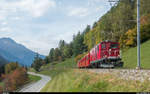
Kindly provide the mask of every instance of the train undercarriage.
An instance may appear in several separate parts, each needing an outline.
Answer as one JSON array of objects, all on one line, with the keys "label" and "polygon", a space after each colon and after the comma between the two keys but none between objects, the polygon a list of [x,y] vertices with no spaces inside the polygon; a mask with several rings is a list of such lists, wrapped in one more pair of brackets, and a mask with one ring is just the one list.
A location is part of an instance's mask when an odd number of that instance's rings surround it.
[{"label": "train undercarriage", "polygon": [[124,64],[121,60],[121,58],[102,58],[104,59],[94,61],[93,63],[92,61],[88,67],[91,68],[110,68],[119,67],[123,67],[123,63]]}]

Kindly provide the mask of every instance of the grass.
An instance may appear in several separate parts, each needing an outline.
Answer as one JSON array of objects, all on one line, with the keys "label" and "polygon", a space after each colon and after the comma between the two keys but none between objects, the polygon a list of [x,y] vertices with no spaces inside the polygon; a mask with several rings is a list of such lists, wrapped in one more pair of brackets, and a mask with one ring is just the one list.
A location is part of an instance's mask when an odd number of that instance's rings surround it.
[{"label": "grass", "polygon": [[61,73],[52,77],[54,78],[49,82],[48,83],[41,91],[42,92],[149,92],[150,90],[150,82],[146,80],[144,82],[134,81],[130,81],[124,80],[117,78],[114,76],[110,74],[99,74],[87,72],[88,71],[84,70],[71,69],[69,70]]},{"label": "grass", "polygon": [[[131,48],[127,51],[123,53],[123,58],[122,56],[124,64],[124,68],[135,68],[137,65],[137,47],[133,47],[135,48]],[[150,69],[150,40],[146,42],[141,45],[141,64],[142,68],[146,69]]]},{"label": "grass", "polygon": [[40,78],[42,77],[31,75],[29,73],[28,78],[29,76],[29,82],[36,82],[42,79]]},{"label": "grass", "polygon": [[[126,68],[135,69],[137,65],[137,47],[133,47],[135,48],[131,48],[124,52],[123,52],[122,56],[122,60],[124,63],[124,68]],[[150,40],[146,42],[142,44],[141,45],[141,67],[144,69],[150,69]],[[50,64],[43,66],[43,69],[48,70],[46,69],[51,68],[48,66],[52,66],[52,67],[54,66],[56,68],[62,68],[62,66],[67,68],[69,67],[73,68],[71,67],[76,67],[76,63],[71,59],[70,59],[66,61],[61,63],[57,62],[54,62],[54,65]]]},{"label": "grass", "polygon": [[33,68],[29,68],[28,71],[33,72],[35,72],[36,74],[36,72]]},{"label": "grass", "polygon": [[52,78],[57,75],[62,73],[68,71],[73,68],[76,68],[76,64],[73,58],[69,58],[69,59],[64,60],[66,61],[60,62],[56,62],[45,65],[41,67],[41,72],[38,73],[46,75],[53,77]]},{"label": "grass", "polygon": [[[70,63],[73,63],[71,59],[67,59],[66,61],[62,62],[57,62],[57,63],[53,65],[49,64],[49,66],[45,66],[41,68],[43,68],[47,67],[47,69],[40,72],[39,73],[47,75],[52,77],[52,80],[48,82],[46,86],[40,91],[43,92],[149,92],[150,90],[150,81],[146,80],[144,82],[128,80],[124,80],[114,76],[115,75],[109,74],[100,74],[92,73],[86,70],[70,69],[69,66],[75,65],[73,67],[76,65]],[[66,68],[65,69],[62,67],[69,63],[68,67]],[[74,63],[76,64],[75,61]]]},{"label": "grass", "polygon": [[[101,74],[91,73],[85,70],[80,70],[76,69],[76,64],[74,60],[72,59],[67,59],[63,62],[57,62],[51,63],[47,65],[42,66],[41,71],[39,73],[47,75],[52,77],[52,80],[40,91],[45,92],[150,92],[150,81],[146,80],[143,82],[128,80],[123,80],[114,76],[115,75],[109,74]],[[136,48],[131,48],[125,52],[123,54],[124,68],[135,68],[137,64],[137,55],[136,57],[137,48],[135,47]],[[142,68],[146,69],[150,69],[150,57],[149,59],[150,51],[150,40],[141,45],[141,62]]]},{"label": "grass", "polygon": [[67,69],[70,68],[74,68],[78,65],[77,64],[74,60],[73,58],[70,58],[66,59],[66,60],[62,62],[56,61],[52,63],[50,63],[41,67],[41,70],[45,70],[55,68],[60,69],[64,68],[62,69],[67,68]]},{"label": "grass", "polygon": [[0,84],[0,86],[3,86],[4,84],[5,83],[1,81]]}]

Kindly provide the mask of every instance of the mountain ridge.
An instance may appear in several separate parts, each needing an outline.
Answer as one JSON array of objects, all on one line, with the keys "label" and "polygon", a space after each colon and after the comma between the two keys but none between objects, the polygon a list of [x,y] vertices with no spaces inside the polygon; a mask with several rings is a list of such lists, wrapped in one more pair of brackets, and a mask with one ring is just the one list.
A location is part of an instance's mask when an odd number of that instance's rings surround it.
[{"label": "mountain ridge", "polygon": [[[4,57],[4,58],[10,62],[18,62],[22,65],[29,66],[31,66],[32,63],[36,54],[37,53],[29,49],[23,45],[18,43],[12,39],[10,38],[6,38],[6,37],[4,38],[0,38],[0,55]],[[42,58],[46,57],[43,55],[42,55],[38,55]]]}]

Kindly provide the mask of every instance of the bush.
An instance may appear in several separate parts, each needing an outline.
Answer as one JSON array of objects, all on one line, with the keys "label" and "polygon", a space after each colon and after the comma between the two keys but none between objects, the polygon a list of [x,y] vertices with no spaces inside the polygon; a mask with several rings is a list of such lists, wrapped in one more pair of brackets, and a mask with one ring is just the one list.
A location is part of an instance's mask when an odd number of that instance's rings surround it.
[{"label": "bush", "polygon": [[[125,34],[127,38],[126,39],[126,44],[125,42],[126,46],[136,47],[134,46],[136,46],[137,38],[137,29],[135,28],[131,30],[127,30],[129,31],[125,33],[127,34]],[[150,39],[150,22],[149,24],[143,25],[141,25],[140,32],[141,37],[141,41],[142,43]]]},{"label": "bush", "polygon": [[28,77],[27,72],[25,68],[19,68],[15,70],[10,74],[6,74],[5,77],[5,81],[4,79],[5,85],[7,88],[6,90],[11,91],[15,90],[19,87],[23,85],[28,81]]},{"label": "bush", "polygon": [[5,73],[8,74],[17,69],[18,68],[20,68],[20,65],[16,62],[17,63],[11,62],[13,63],[10,63],[6,65],[5,66]]},{"label": "bush", "polygon": [[[137,44],[137,26],[134,27],[136,28],[130,29],[124,34],[120,37],[120,41],[119,41],[121,45],[122,48],[122,46],[131,47],[135,47]],[[141,16],[141,21],[140,32],[141,36],[139,37],[141,37],[141,41],[142,43],[150,39],[150,14],[142,17]]]},{"label": "bush", "polygon": [[136,28],[135,28],[131,30],[127,30],[129,31],[125,33],[127,34],[125,34],[127,37],[126,42],[126,46],[136,46],[136,39],[137,41],[136,37],[137,35]]},{"label": "bush", "polygon": [[0,94],[2,94],[3,90],[3,89],[0,85]]},{"label": "bush", "polygon": [[143,25],[141,27],[141,42],[144,42],[150,39],[150,22],[149,24]]}]

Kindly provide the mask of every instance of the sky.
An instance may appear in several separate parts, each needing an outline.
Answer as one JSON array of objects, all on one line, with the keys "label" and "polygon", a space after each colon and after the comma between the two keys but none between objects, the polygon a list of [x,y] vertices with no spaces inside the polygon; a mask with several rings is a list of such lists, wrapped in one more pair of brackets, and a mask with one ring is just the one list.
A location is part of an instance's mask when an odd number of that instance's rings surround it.
[{"label": "sky", "polygon": [[59,40],[64,40],[68,43],[72,40],[73,34],[77,34],[78,31],[82,31],[81,32],[85,29],[87,25],[91,25],[92,26],[94,22],[99,20],[99,18],[107,12],[111,8],[110,3],[106,0],[0,0],[0,38],[4,37],[8,37],[13,39],[14,40],[18,43],[23,45],[30,49],[43,55],[48,55],[51,48],[55,48],[58,46]]}]

